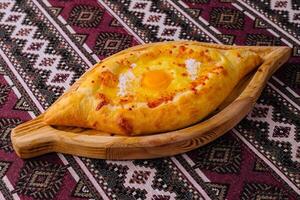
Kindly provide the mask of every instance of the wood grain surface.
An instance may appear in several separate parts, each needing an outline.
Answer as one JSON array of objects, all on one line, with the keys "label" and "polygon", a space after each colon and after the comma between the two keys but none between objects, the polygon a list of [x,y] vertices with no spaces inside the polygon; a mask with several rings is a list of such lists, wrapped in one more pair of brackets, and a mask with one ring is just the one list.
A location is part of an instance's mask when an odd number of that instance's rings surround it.
[{"label": "wood grain surface", "polygon": [[[264,61],[257,69],[242,79],[227,98],[217,110],[204,120],[194,125],[179,130],[151,135],[130,137],[115,135],[94,130],[69,127],[61,127],[49,126],[43,122],[43,114],[32,120],[22,124],[13,129],[11,135],[12,144],[17,154],[22,158],[29,158],[52,152],[58,152],[95,158],[120,160],[131,159],[141,159],[154,158],[174,155],[192,150],[208,143],[219,137],[231,129],[251,110],[270,77],[281,65],[287,61],[291,53],[291,49],[287,47],[267,47],[245,46],[231,46],[206,43],[201,43],[202,46],[212,47],[222,49],[232,49],[239,48],[252,50],[260,55]],[[147,46],[154,45],[161,45],[159,43],[137,46],[123,51],[117,54],[121,54],[127,51],[136,51]],[[95,67],[93,67],[82,76],[69,90],[75,89],[78,85]]]}]

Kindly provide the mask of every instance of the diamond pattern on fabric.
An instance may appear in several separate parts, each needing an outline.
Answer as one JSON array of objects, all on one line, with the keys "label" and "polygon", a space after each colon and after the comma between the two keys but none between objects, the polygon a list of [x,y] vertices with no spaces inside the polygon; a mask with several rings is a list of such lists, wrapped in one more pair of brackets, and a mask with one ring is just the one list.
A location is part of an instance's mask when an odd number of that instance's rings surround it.
[{"label": "diamond pattern on fabric", "polygon": [[94,49],[97,54],[99,54],[103,56],[108,56],[127,48],[129,48],[131,45],[131,40],[132,40],[131,36],[120,33],[109,33],[103,32],[105,33],[100,33],[97,39]]},{"label": "diamond pattern on fabric", "polygon": [[179,36],[181,32],[181,27],[174,25],[170,25],[166,24],[166,14],[156,12],[151,9],[152,3],[151,1],[138,0],[136,1],[131,1],[129,7],[129,11],[138,13],[142,14],[140,18],[142,19],[142,24],[155,27],[158,29],[157,33],[157,37],[162,38],[168,40],[174,40],[179,39]]},{"label": "diamond pattern on fabric", "polygon": [[[269,105],[260,104],[256,104],[255,108],[250,112],[247,118],[248,119],[254,121],[263,122],[268,125],[268,139],[272,141],[275,141],[279,143],[287,143],[291,145],[291,149],[290,149],[293,162],[294,161],[300,162],[300,157],[298,151],[299,151],[300,143],[295,140],[296,138],[296,127],[292,124],[282,122],[278,122],[274,116],[275,116],[274,107]],[[257,114],[259,110],[265,114]]]},{"label": "diamond pattern on fabric", "polygon": [[[120,161],[108,163],[104,160],[77,158],[65,155],[60,155],[64,163],[69,163],[68,172],[55,153],[25,161],[19,160],[12,150],[10,139],[10,130],[22,121],[29,120],[33,110],[39,115],[38,108],[33,104],[37,101],[45,110],[59,96],[90,66],[100,59],[136,44],[141,40],[149,42],[179,39],[188,39],[213,42],[212,36],[225,44],[284,45],[286,39],[293,47],[293,59],[274,76],[286,85],[281,86],[274,78],[270,80],[276,94],[278,90],[298,104],[295,94],[299,94],[299,48],[292,36],[297,39],[298,15],[286,9],[299,10],[299,3],[294,0],[289,1],[251,0],[236,1],[232,0],[191,0],[173,1],[130,0],[114,1],[105,0],[99,1],[84,1],[80,0],[66,1],[55,0],[41,1],[10,1],[2,0],[0,4],[0,46],[9,61],[20,76],[15,76],[5,62],[0,61],[0,84],[5,86],[4,81],[11,81],[8,96],[0,92],[3,102],[0,108],[0,154],[0,197],[10,200],[14,197],[33,199],[99,199],[106,194],[109,199],[178,199],[182,200],[197,199],[206,199],[204,193],[212,199],[298,199],[297,194],[292,190],[300,188],[299,164],[300,148],[296,146],[300,142],[299,127],[299,110],[294,110],[285,96],[270,96],[268,89],[263,92],[258,104],[250,115],[236,129],[244,139],[271,162],[271,166],[263,160],[258,161],[257,157],[245,144],[230,133],[209,145],[186,154],[170,158],[132,161],[130,166]],[[267,19],[259,18],[249,9],[251,6]],[[15,192],[10,192],[3,180],[10,182]],[[60,178],[54,172],[66,170]],[[284,175],[285,179],[276,176],[279,170]],[[293,187],[284,184],[284,180],[289,180]],[[42,163],[29,167],[29,162]],[[213,13],[219,21],[211,20]],[[288,92],[287,88],[295,92],[293,99],[293,94]],[[17,177],[15,172],[20,172],[23,176]],[[274,28],[274,24],[278,25],[281,31]],[[277,2],[288,2],[284,6]],[[242,6],[242,2],[250,7]],[[51,182],[50,177],[56,177]],[[46,186],[52,183],[57,185]],[[224,10],[216,12],[219,8]],[[274,166],[278,169],[275,173]],[[25,168],[29,168],[24,174]]]},{"label": "diamond pattern on fabric", "polygon": [[78,5],[74,7],[73,7],[69,17],[68,20],[68,22],[72,25],[73,25],[84,28],[93,28],[98,26],[102,18],[103,12],[97,7],[89,5]]},{"label": "diamond pattern on fabric", "polygon": [[244,27],[244,14],[238,10],[225,8],[214,8],[211,13],[210,23],[214,26],[228,29],[243,29]]},{"label": "diamond pattern on fabric", "polygon": [[19,179],[14,192],[27,195],[36,198],[43,199],[54,198],[56,194],[59,190],[63,180],[66,170],[67,166],[56,164],[51,163],[43,161],[29,161],[25,163],[25,164],[20,173]]},{"label": "diamond pattern on fabric", "polygon": [[240,144],[236,141],[217,140],[217,141],[206,146],[206,148],[202,148],[201,151],[197,152],[196,157],[194,153],[193,155],[192,153],[191,158],[195,164],[192,168],[207,169],[220,173],[232,173],[234,174],[239,173],[241,161],[241,153]]},{"label": "diamond pattern on fabric", "polygon": [[[141,166],[137,166],[135,165],[130,161],[117,162],[113,161],[106,161],[109,163],[120,165],[125,167],[128,169],[125,178],[124,182],[124,186],[128,188],[132,188],[146,191],[146,199],[167,199],[171,200],[175,199],[176,195],[176,194],[171,192],[160,190],[160,191],[151,187],[153,181],[156,174],[156,170],[152,168]],[[137,170],[132,170],[132,169],[136,169]]]}]

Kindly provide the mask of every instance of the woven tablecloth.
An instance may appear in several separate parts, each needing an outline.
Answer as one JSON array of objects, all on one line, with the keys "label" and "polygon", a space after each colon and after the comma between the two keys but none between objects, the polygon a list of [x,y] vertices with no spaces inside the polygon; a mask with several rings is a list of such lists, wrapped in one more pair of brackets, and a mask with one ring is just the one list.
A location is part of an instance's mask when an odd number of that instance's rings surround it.
[{"label": "woven tablecloth", "polygon": [[[300,198],[300,72],[300,2],[296,0],[186,0],[182,1],[172,0],[155,1],[145,0],[89,0],[49,0],[39,1],[35,0],[17,1],[0,0],[0,199],[115,199],[126,200],[137,199],[141,200],[228,199],[295,199]],[[54,153],[31,159],[23,160],[17,157],[11,145],[10,134],[12,128],[39,115],[47,108],[76,80],[91,66],[102,59],[123,49],[139,44],[159,41],[185,39],[226,44],[249,45],[284,45],[293,47],[292,58],[271,78],[254,108],[237,126],[222,137],[207,145],[182,155],[152,160],[114,161],[92,159]]]}]

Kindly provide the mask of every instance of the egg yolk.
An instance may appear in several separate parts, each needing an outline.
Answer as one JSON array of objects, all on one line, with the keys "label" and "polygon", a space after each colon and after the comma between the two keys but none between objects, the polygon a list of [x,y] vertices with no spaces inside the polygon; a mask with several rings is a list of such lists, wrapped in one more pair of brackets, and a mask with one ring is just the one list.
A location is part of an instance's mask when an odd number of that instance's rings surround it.
[{"label": "egg yolk", "polygon": [[148,72],[147,72],[143,75],[142,82],[142,86],[151,89],[162,89],[167,88],[171,81],[171,77],[169,74],[162,70],[156,70]]}]

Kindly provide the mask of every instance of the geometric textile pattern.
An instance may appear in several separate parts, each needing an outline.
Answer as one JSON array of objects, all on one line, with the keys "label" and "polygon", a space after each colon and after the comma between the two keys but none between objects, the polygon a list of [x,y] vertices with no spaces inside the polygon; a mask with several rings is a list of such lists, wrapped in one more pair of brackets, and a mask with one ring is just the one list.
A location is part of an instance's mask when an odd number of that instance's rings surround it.
[{"label": "geometric textile pattern", "polygon": [[[284,76],[281,76],[283,81],[289,85],[290,87],[295,88],[299,88],[300,90],[300,69],[298,63],[292,63],[288,65],[286,65],[284,66],[287,73],[284,74]],[[300,48],[299,49],[300,51]]]},{"label": "geometric textile pattern", "polygon": [[207,3],[211,0],[185,0],[185,2],[192,3],[196,3],[197,4],[201,3],[202,4]]},{"label": "geometric textile pattern", "polygon": [[88,188],[84,183],[83,181],[79,180],[73,192],[73,196],[75,197],[86,198],[93,198],[93,196],[91,192],[90,192]]},{"label": "geometric textile pattern", "polygon": [[74,7],[73,8],[70,15],[68,19],[68,22],[72,25],[78,26],[84,28],[90,28],[97,27],[99,24],[101,20],[103,13],[103,12],[99,10],[99,8],[89,5],[78,5]]},{"label": "geometric textile pattern", "polygon": [[218,200],[222,200],[227,198],[226,197],[228,191],[229,185],[225,184],[213,183],[209,183],[206,185],[212,189],[212,191],[214,191],[216,196]]},{"label": "geometric textile pattern", "polygon": [[143,200],[148,199],[178,199],[182,200],[197,199],[202,199],[202,195],[193,187],[179,169],[174,165],[170,159],[137,160],[133,161],[107,161],[99,159],[93,159],[83,158],[83,161],[88,168],[107,194],[114,199],[139,199]]},{"label": "geometric textile pattern", "polygon": [[194,17],[197,18],[201,15],[201,10],[197,9],[189,9],[190,14]]},{"label": "geometric textile pattern", "polygon": [[[199,183],[201,183],[204,179],[205,183],[205,186],[209,187],[210,195],[211,199],[238,199],[242,193],[244,189],[244,185],[248,183],[256,183],[272,185],[278,186],[280,183],[271,171],[271,167],[270,170],[252,170],[256,164],[256,156],[253,156],[253,152],[248,149],[246,145],[244,145],[242,141],[238,141],[240,144],[242,160],[239,167],[240,168],[238,173],[219,173],[209,169],[199,169],[194,167],[197,161],[196,159],[200,160],[204,160],[205,158],[201,159],[198,152],[204,150],[207,146],[200,147],[199,149],[188,152],[185,154],[176,156],[176,159],[181,163],[185,170],[189,172],[193,179]],[[227,141],[237,140],[236,139],[233,134],[226,134],[220,138],[220,140]],[[280,188],[284,191],[287,189]]]},{"label": "geometric textile pattern", "polygon": [[173,25],[166,25],[166,14],[159,12],[157,12],[153,9],[151,9],[152,3],[151,1],[137,0],[135,1],[131,1],[131,2],[128,9],[129,11],[142,14],[143,15],[139,15],[142,20],[142,24],[147,25],[148,25],[151,30],[152,26],[153,28],[158,29],[157,32],[157,37],[169,40],[179,39],[179,36],[181,32],[181,28],[179,26]]},{"label": "geometric textile pattern", "polygon": [[0,149],[1,149],[7,152],[12,152],[13,150],[11,143],[11,137],[10,139],[11,129],[15,127],[22,122],[20,119],[16,118],[0,118]]},{"label": "geometric textile pattern", "polygon": [[297,39],[300,39],[299,31],[300,25],[300,2],[297,0],[263,0],[259,1],[255,0],[241,0],[249,5],[248,9],[249,8],[253,10],[261,16],[270,21],[272,26],[274,27],[278,26],[284,33],[281,35],[289,37],[289,35]]},{"label": "geometric textile pattern", "polygon": [[292,55],[296,57],[300,57],[300,46],[294,46],[293,49],[293,54]]},{"label": "geometric textile pattern", "polygon": [[290,152],[291,158],[292,161],[300,163],[300,141],[296,141],[296,129],[295,125],[287,122],[281,122],[276,119],[276,114],[273,107],[274,106],[257,103],[252,111],[248,114],[247,119],[247,120],[259,122],[257,125],[264,124],[261,128],[261,131],[267,131],[268,135],[268,140],[272,141],[277,143],[279,147],[285,146],[288,145],[288,148],[284,148],[283,152]]},{"label": "geometric textile pattern", "polygon": [[86,34],[73,34],[73,35],[77,41],[78,41],[80,45],[83,45],[86,40],[87,36]]},{"label": "geometric textile pattern", "polygon": [[270,160],[272,160],[277,168],[281,170],[288,178],[292,182],[298,187],[300,188],[300,173],[299,169],[300,165],[300,152],[299,148],[300,142],[300,111],[269,86],[267,86],[253,109],[235,128],[251,143],[257,148]]},{"label": "geometric textile pattern", "polygon": [[141,166],[137,166],[132,163],[132,161],[125,161],[119,162],[111,161],[107,161],[108,164],[117,165],[121,166],[128,169],[127,170],[123,184],[125,188],[127,188],[139,190],[143,191],[145,194],[145,199],[168,199],[172,200],[176,198],[176,194],[172,192],[155,189],[150,186],[153,184],[154,178],[156,174],[156,169],[155,169],[148,167]]},{"label": "geometric textile pattern", "polygon": [[274,10],[279,11],[283,11],[288,13],[288,16],[289,22],[294,23],[300,24],[300,10],[296,3],[298,1],[286,0],[273,0],[269,3],[271,3],[271,9]]},{"label": "geometric textile pattern", "polygon": [[280,45],[281,43],[279,39],[275,37],[261,34],[247,34],[246,39],[246,45],[263,46],[273,46]]},{"label": "geometric textile pattern", "polygon": [[23,97],[21,97],[16,103],[14,107],[14,109],[24,111],[30,111],[32,110],[30,106],[27,102],[25,98]]},{"label": "geometric textile pattern", "polygon": [[112,27],[122,27],[122,26],[120,22],[114,18],[113,18],[110,23],[109,25]]},{"label": "geometric textile pattern", "polygon": [[287,195],[281,189],[271,185],[256,183],[249,183],[245,185],[244,190],[240,198],[242,200],[247,200],[252,199],[259,200],[257,199],[279,200],[285,200],[289,199]]},{"label": "geometric textile pattern", "polygon": [[254,168],[253,170],[258,172],[262,172],[269,171],[269,168],[265,166],[265,165],[262,160],[257,159],[255,163]]},{"label": "geometric textile pattern", "polygon": [[8,169],[11,163],[3,161],[0,161],[0,178],[2,178],[4,176]]},{"label": "geometric textile pattern", "polygon": [[0,85],[0,109],[2,105],[6,102],[8,95],[10,91],[10,86],[5,85],[1,84]]},{"label": "geometric textile pattern", "polygon": [[37,32],[37,27],[33,25],[23,24],[27,15],[21,12],[17,12],[13,9],[16,2],[6,1],[1,3],[4,6],[0,6],[0,12],[4,14],[0,21],[0,25],[14,28],[11,34],[11,38],[17,41],[25,41],[24,46],[22,43],[22,53],[30,56],[38,56],[37,60],[33,60],[33,68],[40,71],[41,74],[43,70],[48,72],[47,84],[51,86],[64,88],[70,84],[72,80],[74,72],[57,68],[62,58],[61,56],[54,53],[48,53],[47,51],[49,40],[45,39],[36,38]]},{"label": "geometric textile pattern", "polygon": [[63,8],[56,7],[52,7],[48,9],[50,10],[50,12],[55,16],[57,17],[60,13],[62,9]]},{"label": "geometric textile pattern", "polygon": [[261,18],[256,18],[254,24],[254,28],[261,29],[271,28],[268,26],[268,24],[264,23],[266,22],[260,19]]},{"label": "geometric textile pattern", "polygon": [[113,33],[103,32],[102,34],[101,32],[97,38],[96,43],[94,49],[94,51],[98,54],[102,56],[109,56],[122,50],[130,47],[131,45],[131,43],[132,37],[128,35],[120,33]]},{"label": "geometric textile pattern", "polygon": [[234,44],[235,38],[236,38],[235,35],[223,34],[218,36],[221,40],[222,40],[224,44],[230,45]]},{"label": "geometric textile pattern", "polygon": [[1,64],[0,67],[0,73],[1,75],[5,75],[6,74],[5,70]]},{"label": "geometric textile pattern", "polygon": [[244,14],[241,12],[237,10],[226,8],[215,8],[211,13],[210,23],[214,26],[217,27],[229,29],[243,29],[244,25]]},{"label": "geometric textile pattern", "polygon": [[27,161],[21,171],[17,185],[14,191],[15,192],[31,196],[34,198],[45,199],[50,199],[54,198],[57,192],[58,192],[63,181],[63,179],[67,169],[67,166],[62,165],[54,163],[49,163],[45,161]]},{"label": "geometric textile pattern", "polygon": [[218,139],[213,143],[206,145],[201,151],[197,151],[197,154],[195,154],[189,155],[194,162],[195,163],[197,163],[192,167],[194,168],[205,169],[213,171],[219,173],[235,173],[233,174],[239,173],[240,166],[241,162],[241,150],[240,143],[236,141]]},{"label": "geometric textile pattern", "polygon": [[[122,199],[178,199],[182,200],[199,199],[234,199],[299,199],[300,183],[299,162],[292,160],[292,148],[300,139],[299,109],[290,104],[299,105],[300,83],[299,63],[300,49],[298,23],[289,21],[289,10],[271,9],[272,0],[244,0],[240,1],[230,0],[164,0],[160,1],[150,0],[88,0],[44,0],[12,1],[1,0],[0,5],[0,57],[0,74],[5,74],[5,80],[10,85],[8,98],[0,95],[0,101],[4,99],[5,105],[0,106],[0,120],[6,117],[11,121],[2,124],[16,124],[3,126],[5,131],[0,132],[0,164],[0,179],[0,199],[110,199],[115,200]],[[135,44],[175,39],[186,39],[207,42],[220,42],[239,45],[285,45],[294,46],[292,59],[267,83],[273,84],[275,93],[284,95],[269,95],[270,91],[264,90],[252,115],[253,119],[245,119],[232,131],[210,144],[181,155],[159,159],[124,161],[108,161],[100,159],[88,159],[59,154],[49,154],[24,161],[12,152],[9,136],[11,127],[34,116],[29,107],[37,114],[51,105],[65,90],[71,84],[94,63],[113,53]],[[298,0],[292,0],[290,6],[293,13],[300,9]],[[271,124],[258,118],[267,118],[272,110]],[[64,171],[63,176],[55,175],[54,171]],[[22,173],[21,177],[15,176],[18,171]],[[3,143],[8,144],[3,152]],[[50,185],[46,189],[42,187],[46,184]],[[276,82],[275,77],[284,83]],[[50,182],[48,177],[55,177]],[[286,138],[294,137],[293,141]]]},{"label": "geometric textile pattern", "polygon": [[[165,1],[137,0],[138,1],[123,0],[124,4],[121,4],[116,1],[102,0],[101,4],[108,6],[113,10],[113,12],[118,14],[122,13],[122,18],[129,28],[139,36],[138,40],[142,39],[144,43],[152,42],[156,42],[170,40],[186,39],[191,40],[196,40],[200,41],[213,42],[213,39],[209,37],[205,33],[200,27],[189,21],[190,17],[186,16],[186,14],[182,14],[172,3],[177,2]],[[212,34],[216,36],[219,34]]]}]

